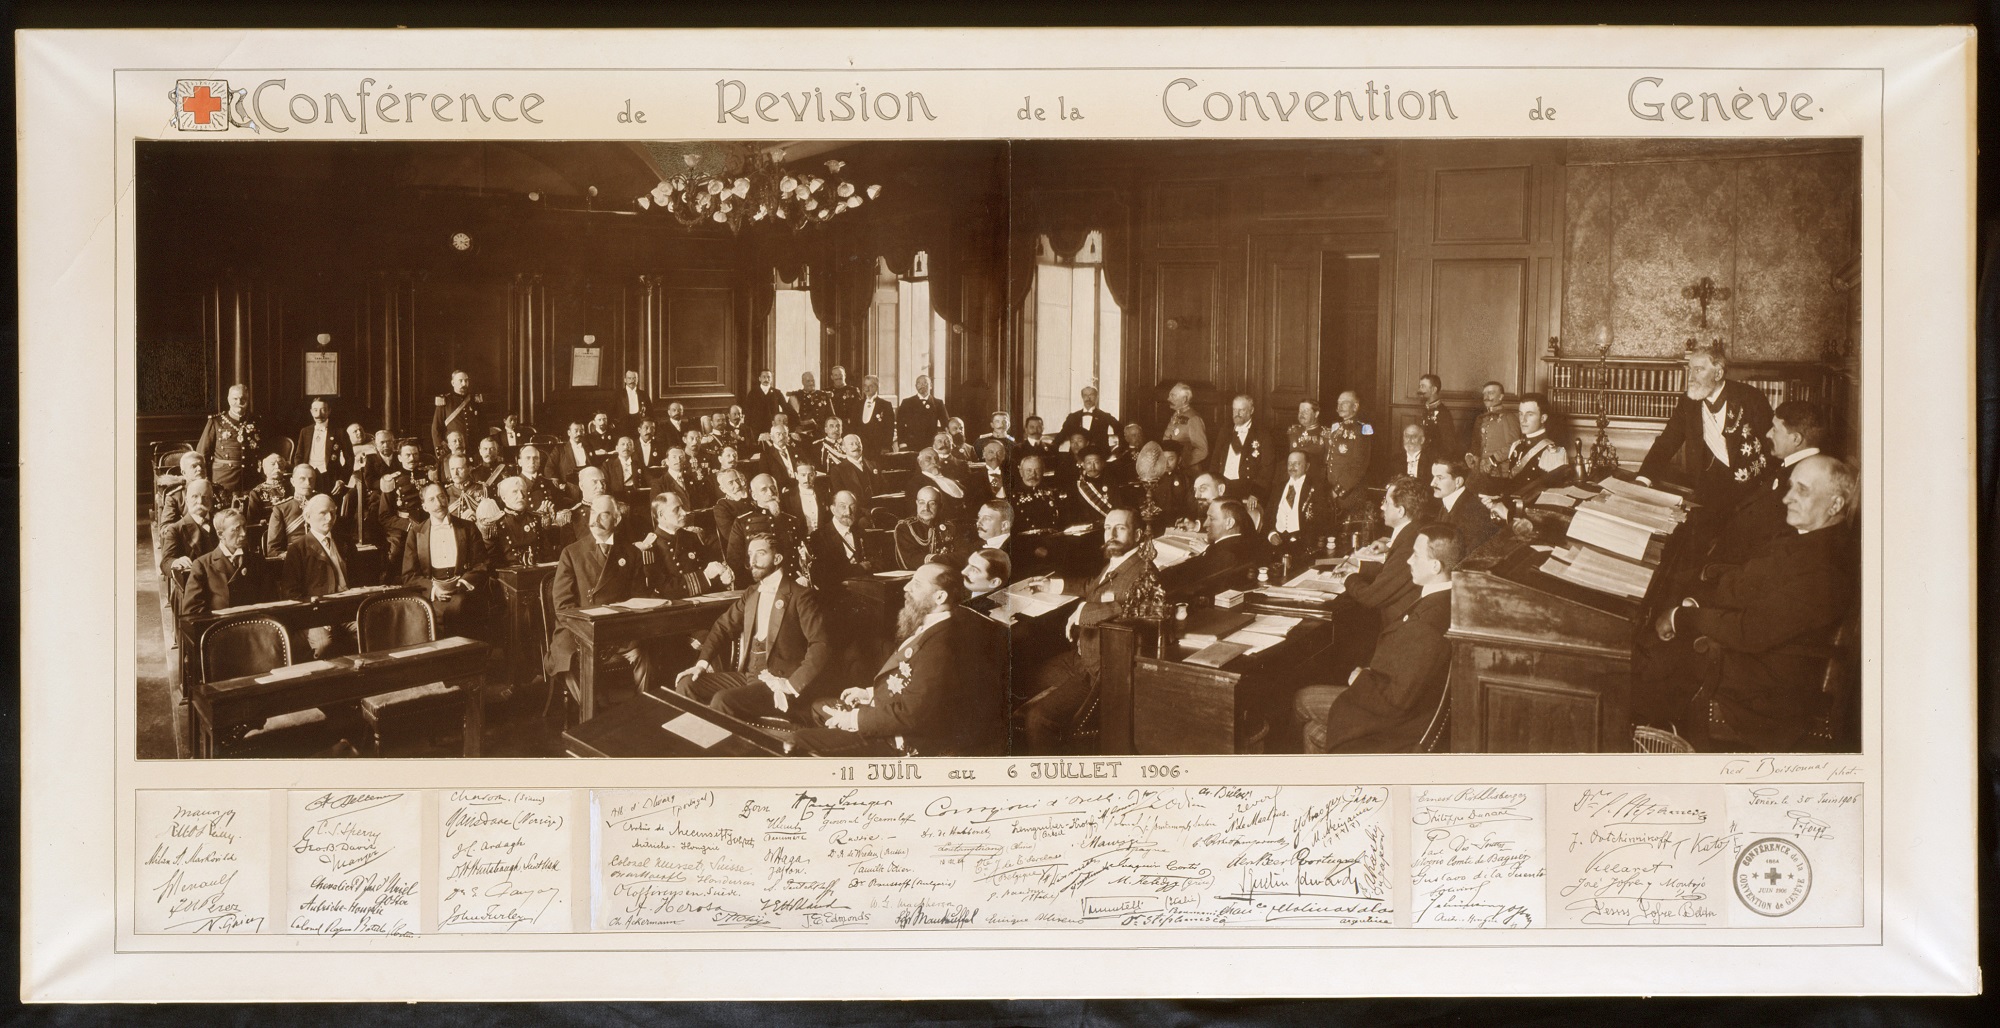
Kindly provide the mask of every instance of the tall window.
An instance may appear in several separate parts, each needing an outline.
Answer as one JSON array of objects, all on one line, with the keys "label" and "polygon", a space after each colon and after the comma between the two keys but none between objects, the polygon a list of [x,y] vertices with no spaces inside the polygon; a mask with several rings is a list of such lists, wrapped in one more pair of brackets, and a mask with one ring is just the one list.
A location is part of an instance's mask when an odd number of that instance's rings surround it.
[{"label": "tall window", "polygon": [[775,297],[771,315],[771,328],[774,345],[774,374],[777,387],[787,391],[799,388],[802,373],[811,372],[818,378],[820,373],[822,333],[821,323],[813,307],[810,290],[810,271],[806,270],[798,282],[787,283],[774,274]]},{"label": "tall window", "polygon": [[875,286],[869,309],[869,370],[880,377],[880,391],[894,398],[914,395],[916,377],[929,376],[934,396],[942,398],[946,392],[942,374],[950,325],[932,309],[927,253],[920,250],[914,257],[910,276],[899,276],[888,267],[886,259],[877,258]]},{"label": "tall window", "polygon": [[1088,384],[1098,387],[1100,407],[1115,413],[1120,411],[1122,337],[1121,311],[1104,278],[1101,233],[1092,231],[1077,254],[1066,256],[1056,254],[1047,235],[1038,238],[1035,271],[1026,306],[1029,333],[1033,341],[1034,364],[1028,390],[1033,399],[1033,412],[1041,414],[1048,423],[1059,424],[1064,413],[1077,405],[1079,391]]}]

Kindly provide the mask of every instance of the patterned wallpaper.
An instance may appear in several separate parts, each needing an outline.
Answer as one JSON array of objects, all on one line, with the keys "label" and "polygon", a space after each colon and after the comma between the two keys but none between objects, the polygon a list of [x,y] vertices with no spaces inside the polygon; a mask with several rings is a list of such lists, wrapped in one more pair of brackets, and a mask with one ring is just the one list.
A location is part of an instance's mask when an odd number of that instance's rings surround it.
[{"label": "patterned wallpaper", "polygon": [[[1599,326],[1609,327],[1613,356],[1679,357],[1690,335],[1720,336],[1740,359],[1811,360],[1825,357],[1831,341],[1845,342],[1852,333],[1848,292],[1836,282],[1859,254],[1859,148],[1842,151],[1701,159],[1672,158],[1609,163],[1573,163],[1567,168],[1563,352],[1567,355],[1594,354]],[[1707,331],[1700,330],[1700,308],[1682,292],[1705,275],[1732,292],[1729,299],[1710,302]]]}]

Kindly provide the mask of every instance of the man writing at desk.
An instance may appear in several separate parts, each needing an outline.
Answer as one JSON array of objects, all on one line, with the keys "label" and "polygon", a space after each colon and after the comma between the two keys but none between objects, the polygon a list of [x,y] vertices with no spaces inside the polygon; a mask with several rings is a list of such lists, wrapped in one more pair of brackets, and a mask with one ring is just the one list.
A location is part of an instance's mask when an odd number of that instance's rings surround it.
[{"label": "man writing at desk", "polygon": [[1143,606],[1162,604],[1159,581],[1152,564],[1139,548],[1136,512],[1117,507],[1104,518],[1102,549],[1108,561],[1100,572],[1088,578],[1062,581],[1058,590],[1050,580],[1043,580],[1034,587],[1037,593],[1058,592],[1082,597],[1083,601],[1071,615],[1066,628],[1077,644],[1075,650],[1066,650],[1044,665],[1037,678],[1038,692],[1026,704],[1026,753],[1047,754],[1058,752],[1069,736],[1082,727],[1078,718],[1093,704],[1102,667],[1096,625],[1110,618],[1132,616]]},{"label": "man writing at desk", "polygon": [[[1444,633],[1450,628],[1452,572],[1463,555],[1458,534],[1450,525],[1430,525],[1417,532],[1408,561],[1410,577],[1420,596],[1402,617],[1389,623],[1382,631],[1368,665],[1354,669],[1344,687],[1334,687],[1323,722],[1307,722],[1304,733],[1307,751],[1338,753],[1415,752],[1443,699],[1452,654]],[[1303,695],[1300,703],[1313,706]]]},{"label": "man writing at desk", "polygon": [[1004,635],[994,623],[962,607],[967,591],[957,571],[938,564],[924,564],[905,585],[905,605],[897,620],[898,643],[890,652],[870,686],[845,689],[837,705],[821,701],[813,705],[814,716],[826,727],[802,730],[799,741],[821,755],[858,753],[872,755],[995,756],[1004,754],[1005,724],[1001,673]]},{"label": "man writing at desk", "polygon": [[676,688],[684,694],[744,720],[791,712],[794,702],[806,700],[828,659],[830,648],[816,591],[789,578],[784,571],[785,551],[771,534],[756,534],[744,544],[751,586],[719,616],[702,645],[700,659],[676,681]]}]

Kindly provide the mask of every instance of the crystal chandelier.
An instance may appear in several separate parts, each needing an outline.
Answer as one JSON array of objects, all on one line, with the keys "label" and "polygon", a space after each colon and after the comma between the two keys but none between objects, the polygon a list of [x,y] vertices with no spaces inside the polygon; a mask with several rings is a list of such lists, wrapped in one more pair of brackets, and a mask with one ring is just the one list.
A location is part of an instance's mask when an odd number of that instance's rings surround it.
[{"label": "crystal chandelier", "polygon": [[882,188],[879,184],[860,185],[840,175],[846,163],[835,159],[824,161],[825,175],[785,167],[783,150],[761,151],[731,162],[719,175],[696,172],[702,157],[692,152],[681,157],[688,171],[663,182],[636,201],[642,210],[664,210],[690,230],[705,224],[724,224],[735,234],[748,225],[776,225],[798,230],[833,219],[879,197]]}]

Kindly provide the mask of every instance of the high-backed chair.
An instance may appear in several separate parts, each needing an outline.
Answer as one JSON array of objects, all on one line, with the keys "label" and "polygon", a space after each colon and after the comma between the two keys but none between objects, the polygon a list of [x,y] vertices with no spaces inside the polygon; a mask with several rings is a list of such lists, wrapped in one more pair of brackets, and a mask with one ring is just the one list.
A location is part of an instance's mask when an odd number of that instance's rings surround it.
[{"label": "high-backed chair", "polygon": [[[424,741],[462,731],[466,695],[462,689],[439,681],[368,697],[360,702],[361,717],[366,722],[376,754],[384,752],[385,742]],[[422,644],[436,639],[435,611],[426,599],[416,594],[402,593],[368,598],[357,608],[356,625],[359,648],[364,653]]]},{"label": "high-backed chair", "polygon": [[[289,634],[281,623],[268,617],[247,615],[215,622],[204,631],[199,642],[201,671],[205,681],[218,681],[260,674],[294,663]],[[339,741],[339,727],[323,710],[309,710],[289,713],[267,719],[261,726],[246,729],[242,725],[216,736],[214,752],[205,755],[221,757],[268,757],[303,756],[321,752]]]}]

